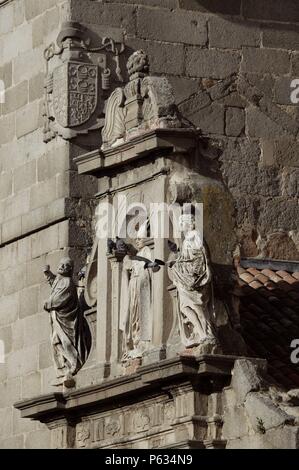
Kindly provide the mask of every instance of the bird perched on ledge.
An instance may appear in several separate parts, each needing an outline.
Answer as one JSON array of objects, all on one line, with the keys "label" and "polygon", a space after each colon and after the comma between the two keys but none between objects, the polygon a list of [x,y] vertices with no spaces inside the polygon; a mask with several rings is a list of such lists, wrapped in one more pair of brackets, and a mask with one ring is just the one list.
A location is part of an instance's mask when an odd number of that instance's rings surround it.
[{"label": "bird perched on ledge", "polygon": [[129,257],[131,258],[130,259],[137,261],[140,261],[145,263],[144,265],[144,269],[152,269],[154,273],[155,272],[158,272],[161,268],[161,266],[165,266],[165,262],[161,260],[157,259],[156,259],[153,261],[149,259],[140,256],[134,255]]}]

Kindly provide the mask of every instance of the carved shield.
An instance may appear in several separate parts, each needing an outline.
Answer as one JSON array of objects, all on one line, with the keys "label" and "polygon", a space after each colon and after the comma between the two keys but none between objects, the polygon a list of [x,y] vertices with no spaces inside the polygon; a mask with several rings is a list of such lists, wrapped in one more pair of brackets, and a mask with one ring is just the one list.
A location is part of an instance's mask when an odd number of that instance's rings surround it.
[{"label": "carved shield", "polygon": [[85,123],[89,120],[96,109],[97,105],[98,89],[98,69],[97,65],[88,64],[77,62],[67,62],[56,68],[53,75],[53,106],[56,119],[61,126],[65,128],[69,128],[79,126]]}]

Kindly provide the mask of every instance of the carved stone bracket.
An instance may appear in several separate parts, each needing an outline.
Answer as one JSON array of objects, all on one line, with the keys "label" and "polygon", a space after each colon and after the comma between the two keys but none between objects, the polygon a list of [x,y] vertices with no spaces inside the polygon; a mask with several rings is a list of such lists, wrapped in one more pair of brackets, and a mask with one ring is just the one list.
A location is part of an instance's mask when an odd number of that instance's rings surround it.
[{"label": "carved stone bracket", "polygon": [[113,85],[123,82],[123,76],[120,61],[120,57],[126,48],[123,43],[118,44],[112,38],[102,37],[102,44],[97,47],[91,47],[93,40],[93,33],[79,23],[67,22],[62,24],[62,29],[57,38],[57,46],[53,43],[48,46],[44,53],[47,69],[45,87],[45,95],[44,116],[45,120],[44,131],[44,139],[46,143],[59,134],[65,139],[71,139],[81,134],[85,134],[103,126],[103,121],[105,102],[111,92]]}]

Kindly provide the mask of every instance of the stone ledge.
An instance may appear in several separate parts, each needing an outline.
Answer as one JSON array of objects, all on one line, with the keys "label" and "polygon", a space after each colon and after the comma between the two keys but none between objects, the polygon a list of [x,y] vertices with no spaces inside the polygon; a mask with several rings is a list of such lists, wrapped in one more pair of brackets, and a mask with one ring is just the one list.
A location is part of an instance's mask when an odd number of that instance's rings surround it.
[{"label": "stone ledge", "polygon": [[179,128],[175,129],[157,129],[144,132],[128,141],[120,144],[112,148],[103,151],[98,150],[87,153],[76,158],[74,160],[78,167],[79,174],[102,175],[108,170],[120,166],[137,159],[143,158],[148,156],[157,150],[163,151],[168,150],[174,152],[187,153],[191,149],[196,147],[196,140],[198,139],[199,133],[196,129],[192,130]]},{"label": "stone ledge", "polygon": [[223,381],[223,387],[229,378],[237,356],[206,355],[198,357],[182,357],[161,361],[155,364],[139,367],[134,374],[105,381],[100,384],[65,393],[55,393],[34,398],[16,403],[14,407],[21,411],[21,417],[34,419],[46,423],[58,418],[67,417],[71,418],[82,414],[86,415],[98,410],[115,408],[117,400],[117,407],[123,406],[131,400],[149,399],[158,394],[167,394],[172,388],[176,389],[178,383],[189,383],[195,386],[199,384],[209,383],[217,378]]}]

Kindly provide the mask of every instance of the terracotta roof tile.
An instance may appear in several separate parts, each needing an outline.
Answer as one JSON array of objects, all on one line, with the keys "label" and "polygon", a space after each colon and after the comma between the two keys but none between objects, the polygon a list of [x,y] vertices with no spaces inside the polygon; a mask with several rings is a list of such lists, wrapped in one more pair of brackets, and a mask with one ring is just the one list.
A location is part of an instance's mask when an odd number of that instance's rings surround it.
[{"label": "terracotta roof tile", "polygon": [[249,284],[250,282],[254,281],[254,276],[253,276],[247,272],[240,274],[240,278],[244,281]]},{"label": "terracotta roof tile", "polygon": [[254,289],[258,289],[264,286],[263,285],[263,284],[256,280],[253,280],[253,281],[249,283],[250,284],[248,285]]},{"label": "terracotta roof tile", "polygon": [[292,351],[290,345],[292,340],[299,337],[299,272],[291,273],[283,270],[259,269],[252,267],[246,269],[242,267],[238,270],[240,279],[240,319],[243,332],[243,336],[248,348],[248,354],[268,359],[268,372],[274,382],[287,389],[299,387],[299,366],[291,363],[290,356]]},{"label": "terracotta roof tile", "polygon": [[259,274],[260,274],[260,270],[259,272],[256,268],[248,268],[247,271],[248,272],[253,276],[255,276]]},{"label": "terracotta roof tile", "polygon": [[278,276],[276,272],[273,271],[268,269],[264,269],[264,270],[260,271],[271,280],[276,283],[279,282],[280,282],[284,279],[282,277]]}]

